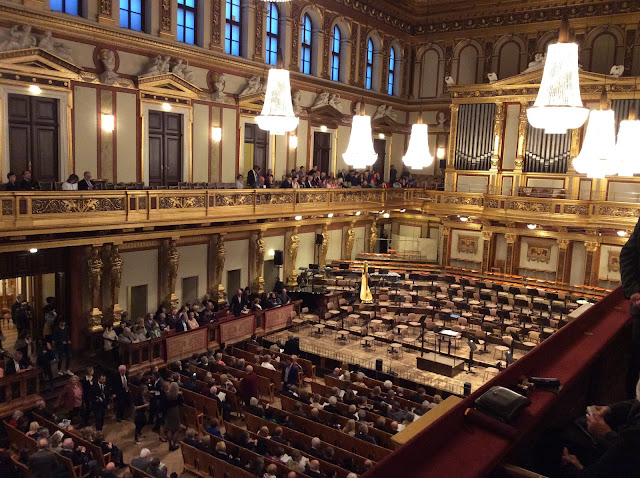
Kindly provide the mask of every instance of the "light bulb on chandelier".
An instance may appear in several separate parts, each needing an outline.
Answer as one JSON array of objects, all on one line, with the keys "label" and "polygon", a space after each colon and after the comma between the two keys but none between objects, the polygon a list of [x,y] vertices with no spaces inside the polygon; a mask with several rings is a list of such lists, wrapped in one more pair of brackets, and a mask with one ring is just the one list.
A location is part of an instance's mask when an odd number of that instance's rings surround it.
[{"label": "light bulb on chandelier", "polygon": [[542,79],[536,100],[533,107],[526,110],[529,123],[536,128],[544,128],[546,134],[564,134],[567,129],[576,129],[584,124],[589,113],[588,109],[584,108],[580,94],[578,58],[578,44],[569,42],[569,27],[567,18],[565,16],[560,29],[558,43],[548,46]]}]

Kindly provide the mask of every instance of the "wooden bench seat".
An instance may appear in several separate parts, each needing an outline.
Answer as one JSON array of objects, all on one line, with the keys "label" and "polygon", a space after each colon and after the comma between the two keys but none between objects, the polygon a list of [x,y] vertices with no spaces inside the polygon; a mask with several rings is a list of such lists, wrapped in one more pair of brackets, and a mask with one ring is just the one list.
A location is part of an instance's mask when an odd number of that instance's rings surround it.
[{"label": "wooden bench seat", "polygon": [[180,441],[180,446],[183,457],[184,466],[185,470],[203,478],[217,477],[226,478],[255,478],[254,475],[239,467],[234,466],[207,453],[190,446]]},{"label": "wooden bench seat", "polygon": [[[316,375],[316,366],[310,360],[298,357],[297,361],[302,368],[305,376],[310,377],[312,381],[315,381]],[[267,353],[274,357],[280,357],[282,361],[287,358],[291,358],[291,355],[283,353],[275,353],[263,348],[263,353]],[[252,353],[257,354],[260,347],[252,344],[246,344],[247,351]]]}]

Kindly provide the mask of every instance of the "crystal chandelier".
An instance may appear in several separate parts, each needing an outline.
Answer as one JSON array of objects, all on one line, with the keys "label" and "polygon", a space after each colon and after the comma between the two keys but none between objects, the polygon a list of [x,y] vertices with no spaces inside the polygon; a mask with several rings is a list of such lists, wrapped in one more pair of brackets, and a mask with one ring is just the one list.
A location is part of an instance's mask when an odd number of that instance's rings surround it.
[{"label": "crystal chandelier", "polygon": [[628,119],[620,122],[615,152],[615,160],[618,166],[618,174],[621,176],[632,176],[640,172],[640,165],[637,157],[640,150],[640,120],[636,119],[635,104],[630,109]]},{"label": "crystal chandelier", "polygon": [[568,42],[568,20],[564,18],[560,29],[558,43],[548,46],[541,84],[534,106],[527,110],[528,121],[534,128],[544,128],[546,134],[564,134],[567,129],[576,129],[583,125],[590,111],[583,106],[580,94],[578,64],[578,44]]},{"label": "crystal chandelier", "polygon": [[365,115],[364,108],[364,102],[361,102],[360,114],[353,117],[351,132],[347,151],[343,154],[343,158],[346,164],[356,169],[362,169],[372,165],[377,161],[378,155],[375,151],[373,145],[371,122],[371,116]]},{"label": "crystal chandelier", "polygon": [[615,133],[615,125],[614,112],[608,106],[607,101],[606,90],[603,89],[600,104],[600,109],[591,111],[589,115],[585,136],[582,148],[579,154],[573,161],[573,165],[578,173],[585,174],[590,178],[604,178],[606,174],[615,174],[616,170],[614,157],[616,148]]},{"label": "crystal chandelier", "polygon": [[277,67],[269,70],[264,103],[262,111],[260,115],[256,117],[256,121],[260,129],[267,131],[275,135],[283,135],[296,129],[300,120],[294,115],[291,95],[290,78],[289,71],[282,67],[282,61],[280,51],[278,55]]},{"label": "crystal chandelier", "polygon": [[423,121],[422,112],[420,112],[418,118],[417,123],[412,125],[411,133],[409,143],[406,154],[403,157],[403,163],[412,169],[419,170],[429,166],[433,163],[434,157],[430,154],[428,132],[428,125],[424,124]]}]

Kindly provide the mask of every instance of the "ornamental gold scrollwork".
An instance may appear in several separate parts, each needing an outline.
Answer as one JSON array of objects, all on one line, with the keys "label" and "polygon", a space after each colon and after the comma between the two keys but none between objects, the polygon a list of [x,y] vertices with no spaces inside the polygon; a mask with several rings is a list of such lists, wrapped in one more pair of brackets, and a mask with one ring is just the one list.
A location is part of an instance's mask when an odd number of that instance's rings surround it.
[{"label": "ornamental gold scrollwork", "polygon": [[171,32],[171,0],[162,0],[161,9],[161,31],[166,32]]},{"label": "ornamental gold scrollwork", "polygon": [[377,225],[377,218],[374,218],[373,222],[372,222],[370,227],[369,246],[369,252],[375,252],[376,245],[378,236]]},{"label": "ornamental gold scrollwork", "polygon": [[320,246],[319,267],[322,269],[326,267],[326,261],[328,250],[329,235],[328,232],[328,226],[326,223],[321,230],[322,242]]},{"label": "ornamental gold scrollwork", "polygon": [[588,215],[588,206],[582,205],[565,205],[563,209],[563,210],[565,214],[584,215]]},{"label": "ornamental gold scrollwork", "polygon": [[100,14],[106,16],[111,16],[112,14],[112,0],[100,0]]},{"label": "ornamental gold scrollwork", "polygon": [[161,196],[159,202],[159,209],[176,209],[199,208],[204,208],[206,204],[205,196],[185,197],[171,197]]},{"label": "ornamental gold scrollwork", "polygon": [[288,251],[288,267],[287,267],[289,271],[286,282],[287,286],[292,287],[297,286],[297,282],[298,276],[296,268],[296,264],[298,252],[299,244],[298,228],[297,227],[292,230],[289,238]]},{"label": "ornamental gold scrollwork", "polygon": [[526,201],[508,201],[507,208],[511,210],[516,210],[528,212],[551,212],[551,204],[545,203],[537,203]]},{"label": "ornamental gold scrollwork", "polygon": [[284,193],[258,193],[256,200],[256,204],[260,205],[273,204],[277,205],[284,204],[293,204],[294,200],[294,194]]},{"label": "ornamental gold scrollwork", "polygon": [[88,260],[87,261],[87,271],[88,287],[90,295],[89,329],[92,331],[97,331],[102,329],[101,321],[102,317],[102,313],[98,308],[101,292],[101,282],[103,266],[103,262],[100,256],[100,247],[94,246],[90,248]]},{"label": "ornamental gold scrollwork", "polygon": [[80,198],[78,199],[32,199],[32,214],[48,214],[71,213],[98,212],[125,211],[125,203],[123,198],[100,198],[90,199]]},{"label": "ornamental gold scrollwork", "polygon": [[247,206],[253,204],[253,195],[249,194],[216,194],[215,199],[215,206]]},{"label": "ornamental gold scrollwork", "polygon": [[256,237],[255,244],[255,281],[254,288],[258,294],[262,294],[264,291],[264,277],[263,279],[264,261],[266,248],[266,244],[263,236],[263,232],[259,231]]},{"label": "ornamental gold scrollwork", "polygon": [[605,206],[600,206],[598,209],[598,214],[602,215],[618,217],[640,217],[640,208],[619,207]]},{"label": "ornamental gold scrollwork", "polygon": [[108,258],[109,270],[109,274],[111,282],[111,289],[110,287],[112,305],[113,325],[115,326],[119,325],[122,313],[122,309],[119,303],[119,296],[123,267],[123,261],[120,255],[118,246],[113,245]]},{"label": "ornamental gold scrollwork", "polygon": [[226,248],[224,238],[224,234],[218,234],[210,241],[209,246],[212,253],[214,274],[213,285],[211,293],[218,304],[222,304],[226,302],[226,294],[224,286],[222,284],[222,279],[225,267],[226,253]]},{"label": "ornamental gold scrollwork", "polygon": [[178,305],[178,298],[175,292],[178,273],[180,255],[179,254],[175,240],[169,240],[167,246],[167,276],[168,298],[167,302],[175,309]]},{"label": "ornamental gold scrollwork", "polygon": [[354,226],[355,228],[355,223],[353,220],[349,225],[347,233],[345,248],[346,259],[351,261],[355,238],[355,233]]},{"label": "ornamental gold scrollwork", "polygon": [[11,200],[2,200],[2,215],[5,216],[13,215],[13,201]]}]

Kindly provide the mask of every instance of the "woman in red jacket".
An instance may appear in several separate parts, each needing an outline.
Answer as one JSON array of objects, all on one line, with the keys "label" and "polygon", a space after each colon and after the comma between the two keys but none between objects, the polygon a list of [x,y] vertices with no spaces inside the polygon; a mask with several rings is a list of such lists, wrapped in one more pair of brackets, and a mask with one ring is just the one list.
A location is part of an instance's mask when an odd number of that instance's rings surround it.
[{"label": "woman in red jacket", "polygon": [[64,387],[62,392],[58,400],[58,406],[61,406],[68,411],[67,418],[70,419],[78,414],[82,411],[83,399],[83,389],[78,376],[74,374]]}]

